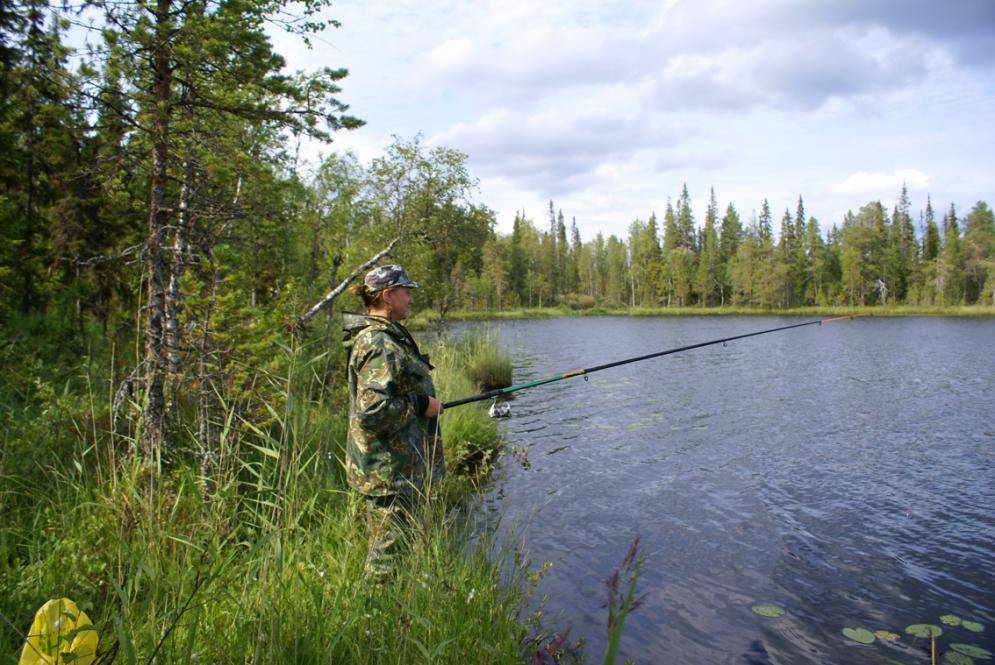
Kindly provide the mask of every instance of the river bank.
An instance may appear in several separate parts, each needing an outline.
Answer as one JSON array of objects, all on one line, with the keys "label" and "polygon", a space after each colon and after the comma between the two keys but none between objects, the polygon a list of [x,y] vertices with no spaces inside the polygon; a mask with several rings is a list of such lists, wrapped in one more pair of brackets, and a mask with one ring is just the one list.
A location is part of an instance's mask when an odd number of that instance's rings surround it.
[{"label": "river bank", "polygon": [[[906,317],[911,316],[962,317],[966,318],[995,316],[995,306],[982,305],[962,306],[923,306],[915,305],[857,306],[819,306],[778,309],[765,309],[729,306],[725,307],[595,307],[579,310],[565,305],[556,307],[524,308],[501,310],[459,311],[446,313],[446,320],[465,321],[510,320],[594,316],[670,317],[695,316],[811,316],[816,317],[849,316]],[[412,322],[412,326],[423,328],[438,322],[440,317],[436,311],[421,312]]]}]

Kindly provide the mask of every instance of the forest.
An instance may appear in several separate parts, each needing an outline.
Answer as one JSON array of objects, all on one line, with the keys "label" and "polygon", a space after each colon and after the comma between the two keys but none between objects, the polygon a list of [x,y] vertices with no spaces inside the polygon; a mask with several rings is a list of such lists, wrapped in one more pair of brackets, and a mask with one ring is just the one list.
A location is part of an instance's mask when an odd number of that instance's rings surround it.
[{"label": "forest", "polygon": [[[192,653],[195,634],[211,634],[213,653],[265,662],[300,662],[300,651],[273,653],[289,644],[308,653],[338,653],[363,643],[364,617],[398,606],[440,611],[418,575],[461,573],[455,594],[491,598],[479,617],[480,633],[447,634],[443,627],[476,625],[464,615],[441,615],[410,633],[421,645],[474,651],[500,614],[511,641],[527,639],[517,615],[519,599],[501,590],[499,565],[439,563],[440,548],[428,549],[390,601],[345,581],[333,599],[301,595],[314,586],[321,556],[341,564],[344,581],[362,562],[328,543],[358,543],[327,447],[340,446],[345,407],[336,313],[359,305],[338,293],[352,271],[384,250],[423,285],[415,308],[446,314],[538,307],[748,307],[766,311],[809,305],[992,305],[995,301],[995,216],[986,202],[915,211],[904,187],[892,205],[869,201],[839,221],[808,216],[802,198],[778,219],[760,192],[755,216],[720,203],[713,189],[706,210],[694,212],[686,183],[673,201],[661,188],[662,214],[630,221],[628,237],[581,237],[577,223],[551,201],[541,220],[518,212],[511,234],[497,233],[497,215],[480,197],[468,154],[415,137],[399,137],[367,164],[348,152],[331,152],[315,163],[302,158],[300,146],[333,142],[336,132],[363,131],[343,98],[348,72],[334,68],[289,74],[267,31],[283,30],[307,42],[336,22],[320,18],[329,2],[104,1],[62,4],[0,0],[0,366],[4,370],[0,562],[3,616],[24,630],[35,608],[54,592],[86,596],[96,585],[94,615],[113,634],[114,653],[178,661]],[[465,416],[447,429],[447,447],[496,439],[496,428]],[[217,597],[214,611],[190,603],[211,586],[236,588],[251,579],[261,586]],[[414,647],[385,628],[369,639],[391,652]],[[493,662],[514,662],[522,653],[495,638]],[[332,642],[331,620],[347,623],[351,641]],[[302,637],[290,624],[306,615],[313,631]],[[303,314],[325,298],[320,317]],[[8,630],[0,647],[20,643]],[[286,582],[291,570],[309,585]]]}]

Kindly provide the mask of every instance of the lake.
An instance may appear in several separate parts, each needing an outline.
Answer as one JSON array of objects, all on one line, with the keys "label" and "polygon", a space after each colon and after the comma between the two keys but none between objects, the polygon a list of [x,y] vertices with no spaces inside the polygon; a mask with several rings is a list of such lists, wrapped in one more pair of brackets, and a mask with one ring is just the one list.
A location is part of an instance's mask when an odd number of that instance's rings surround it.
[{"label": "lake", "polygon": [[[646,600],[626,621],[620,654],[639,663],[775,663],[928,662],[928,641],[904,634],[908,624],[939,623],[943,614],[983,623],[983,633],[945,624],[939,647],[958,642],[995,650],[995,319],[865,318],[774,333],[629,365],[521,392],[511,403],[513,416],[501,423],[509,446],[524,454],[506,455],[481,508],[499,516],[507,532],[519,532],[529,558],[554,564],[539,586],[548,620],[586,639],[590,662],[600,662],[605,632],[606,581],[638,534],[645,559],[638,585]],[[669,348],[808,320],[794,317],[589,317],[488,323],[514,361],[516,382]],[[860,646],[840,634],[845,626],[900,633],[899,641]],[[773,603],[787,610],[782,618],[764,618],[750,610],[757,603]]]}]

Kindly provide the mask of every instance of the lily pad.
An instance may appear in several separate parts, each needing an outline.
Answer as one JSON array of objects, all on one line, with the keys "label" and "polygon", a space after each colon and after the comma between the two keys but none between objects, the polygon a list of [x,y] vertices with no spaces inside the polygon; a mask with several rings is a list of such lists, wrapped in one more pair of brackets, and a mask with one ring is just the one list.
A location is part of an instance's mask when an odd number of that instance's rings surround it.
[{"label": "lily pad", "polygon": [[945,665],[974,665],[975,661],[970,657],[960,653],[947,651],[943,657],[942,662]]},{"label": "lily pad", "polygon": [[872,644],[875,640],[875,634],[864,628],[851,628],[847,627],[842,630],[843,635],[852,640],[864,644]]},{"label": "lily pad", "polygon": [[953,626],[957,626],[961,624],[961,619],[955,615],[949,614],[940,617],[940,620],[943,624]]},{"label": "lily pad", "polygon": [[785,615],[785,610],[779,606],[768,604],[758,604],[751,607],[752,611],[758,615],[770,618],[776,618]]},{"label": "lily pad", "polygon": [[919,637],[926,638],[942,636],[943,631],[939,626],[928,624],[914,624],[906,627],[906,633]]},{"label": "lily pad", "polygon": [[992,658],[992,652],[988,650],[978,646],[960,643],[953,643],[949,645],[951,649],[962,654],[976,659],[989,660]]},{"label": "lily pad", "polygon": [[961,625],[966,629],[970,631],[978,633],[983,632],[984,628],[983,624],[976,622],[964,620]]},{"label": "lily pad", "polygon": [[896,633],[892,632],[883,630],[878,630],[874,632],[875,637],[884,641],[896,641],[901,637]]}]

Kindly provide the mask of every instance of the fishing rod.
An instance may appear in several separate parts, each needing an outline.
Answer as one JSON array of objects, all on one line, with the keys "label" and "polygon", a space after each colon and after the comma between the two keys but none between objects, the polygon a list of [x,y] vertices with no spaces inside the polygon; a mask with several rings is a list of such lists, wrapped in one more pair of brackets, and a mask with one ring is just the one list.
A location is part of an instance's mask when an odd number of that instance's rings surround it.
[{"label": "fishing rod", "polygon": [[718,344],[723,344],[736,340],[787,330],[842,320],[851,320],[859,315],[846,315],[794,324],[688,345],[595,366],[590,368],[574,370],[532,381],[486,391],[476,395],[444,403],[442,408],[447,409],[474,402],[490,399],[495,399],[501,396],[574,377],[587,375],[603,370],[641,361]]}]

